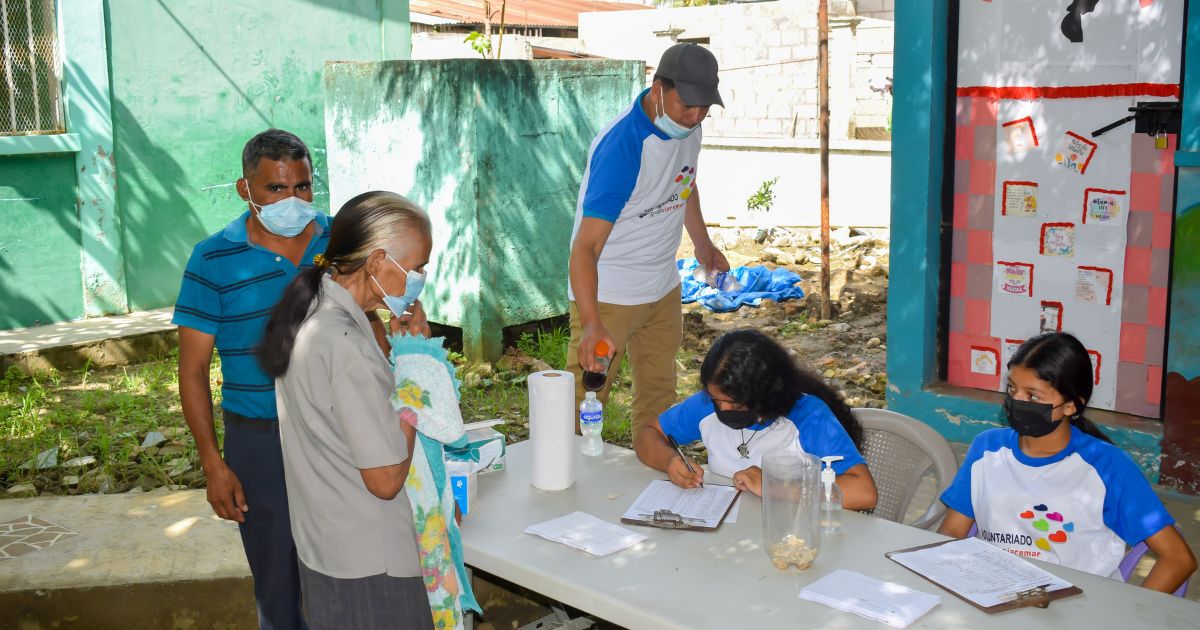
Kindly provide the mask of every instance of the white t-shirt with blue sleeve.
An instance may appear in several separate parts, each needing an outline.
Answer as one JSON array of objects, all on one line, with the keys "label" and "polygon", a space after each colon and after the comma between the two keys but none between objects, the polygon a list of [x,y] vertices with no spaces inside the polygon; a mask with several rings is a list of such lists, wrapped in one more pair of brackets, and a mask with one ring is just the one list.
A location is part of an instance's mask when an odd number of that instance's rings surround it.
[{"label": "white t-shirt with blue sleeve", "polygon": [[1019,447],[1019,436],[1012,428],[993,429],[976,436],[951,486],[940,497],[948,507],[975,520],[980,538],[1017,555],[1050,562],[1104,576],[1120,579],[1118,568],[1126,550],[1175,522],[1129,455],[1117,447],[1072,427],[1069,445],[1057,455],[1041,458],[1027,456]]},{"label": "white t-shirt with blue sleeve", "polygon": [[[760,466],[764,455],[783,451],[798,454],[805,453],[819,457],[841,455],[843,459],[832,464],[836,474],[841,475],[854,466],[866,462],[839,421],[828,406],[817,396],[805,395],[800,398],[786,416],[775,421],[757,424],[740,431],[731,429],[718,420],[713,402],[707,392],[700,391],[663,413],[659,419],[661,430],[682,445],[702,440],[707,450],[709,470],[726,477],[753,466]],[[743,458],[737,449],[745,441],[749,455]]]},{"label": "white t-shirt with blue sleeve", "polygon": [[[597,218],[614,224],[597,263],[599,302],[620,305],[648,304],[659,300],[681,283],[674,258],[681,242],[687,201],[696,189],[697,162],[701,146],[701,128],[682,139],[672,139],[655,126],[641,106],[645,90],[618,117],[606,125],[592,142],[578,197],[572,240],[576,237],[583,218]],[[573,302],[575,295],[568,279],[568,296]]]}]

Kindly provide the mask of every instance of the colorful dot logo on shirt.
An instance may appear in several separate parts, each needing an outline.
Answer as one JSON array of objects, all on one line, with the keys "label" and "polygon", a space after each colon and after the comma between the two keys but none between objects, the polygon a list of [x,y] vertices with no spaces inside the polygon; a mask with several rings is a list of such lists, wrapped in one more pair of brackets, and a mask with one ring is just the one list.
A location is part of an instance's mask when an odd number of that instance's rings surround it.
[{"label": "colorful dot logo on shirt", "polygon": [[[1051,543],[1058,544],[1066,543],[1068,539],[1067,533],[1074,532],[1074,522],[1065,522],[1065,517],[1059,512],[1051,511],[1046,504],[1036,504],[1029,510],[1022,511],[1018,514],[1019,518],[1028,521],[1031,527],[1038,532],[1049,532],[1047,536],[1036,538],[1034,543],[1037,548],[1047,552],[1052,549]],[[1058,530],[1051,532],[1052,527]]]},{"label": "colorful dot logo on shirt", "polygon": [[684,166],[681,170],[679,175],[674,179],[675,183],[679,184],[684,188],[680,193],[680,197],[685,200],[689,198],[695,186],[695,176],[696,170],[694,167]]}]

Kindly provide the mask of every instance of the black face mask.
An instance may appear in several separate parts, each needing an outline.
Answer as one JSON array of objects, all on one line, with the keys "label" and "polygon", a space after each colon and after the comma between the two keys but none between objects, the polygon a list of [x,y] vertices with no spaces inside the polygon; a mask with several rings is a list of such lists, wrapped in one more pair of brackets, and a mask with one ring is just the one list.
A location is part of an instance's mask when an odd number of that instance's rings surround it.
[{"label": "black face mask", "polygon": [[747,410],[722,410],[718,408],[715,400],[713,406],[718,419],[724,425],[733,430],[740,430],[748,428],[758,423],[760,418],[754,412]]},{"label": "black face mask", "polygon": [[1009,394],[1002,405],[1010,425],[1019,435],[1037,438],[1050,434],[1061,424],[1062,420],[1052,421],[1053,412],[1057,407],[1051,404],[1017,400]]}]

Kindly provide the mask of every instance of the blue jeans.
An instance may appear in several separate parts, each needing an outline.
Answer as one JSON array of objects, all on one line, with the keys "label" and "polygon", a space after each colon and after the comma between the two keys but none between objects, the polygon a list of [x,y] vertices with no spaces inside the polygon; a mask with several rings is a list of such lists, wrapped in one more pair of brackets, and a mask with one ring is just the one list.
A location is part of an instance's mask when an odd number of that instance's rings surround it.
[{"label": "blue jeans", "polygon": [[297,554],[291,531],[281,447],[277,420],[250,418],[224,409],[224,459],[242,485],[248,510],[245,514],[245,522],[239,525],[243,545],[252,574],[260,629],[265,630],[307,629],[301,606],[301,589]]}]

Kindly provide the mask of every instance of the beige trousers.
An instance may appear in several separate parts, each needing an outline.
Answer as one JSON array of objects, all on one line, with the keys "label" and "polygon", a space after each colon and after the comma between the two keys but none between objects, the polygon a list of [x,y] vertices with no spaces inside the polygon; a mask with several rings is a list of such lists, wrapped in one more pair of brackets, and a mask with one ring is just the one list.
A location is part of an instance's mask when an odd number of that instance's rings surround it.
[{"label": "beige trousers", "polygon": [[[612,361],[605,386],[597,395],[601,401],[607,403],[609,392],[624,355],[628,353],[632,370],[633,390],[632,413],[632,429],[635,435],[638,429],[657,417],[676,402],[676,355],[682,343],[681,289],[677,286],[656,302],[639,305],[598,304],[600,320],[616,342],[616,353]],[[569,311],[571,336],[567,357],[567,369],[576,376],[576,409],[583,399],[585,394],[578,356],[578,350],[582,335],[582,325],[576,303],[571,302]]]}]

